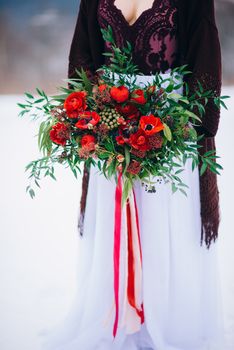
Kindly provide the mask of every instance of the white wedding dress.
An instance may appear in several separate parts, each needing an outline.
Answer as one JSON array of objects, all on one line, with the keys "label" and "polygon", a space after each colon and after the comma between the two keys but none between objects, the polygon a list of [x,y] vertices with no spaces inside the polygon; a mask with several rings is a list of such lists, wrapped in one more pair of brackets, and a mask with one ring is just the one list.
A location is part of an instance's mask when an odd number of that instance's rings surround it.
[{"label": "white wedding dress", "polygon": [[[218,241],[207,250],[206,245],[200,246],[200,204],[198,167],[193,171],[189,160],[185,166],[185,170],[179,175],[189,187],[186,198],[181,192],[172,193],[171,185],[163,182],[156,184],[156,193],[147,193],[139,180],[135,182],[134,187],[138,209],[142,252],[142,288],[145,318],[140,330],[129,335],[120,323],[117,334],[113,339],[112,331],[114,319],[113,257],[113,241],[115,198],[115,181],[106,179],[96,168],[91,167],[87,198],[83,237],[79,237],[79,261],[77,273],[77,297],[75,303],[63,323],[55,328],[43,342],[42,350],[159,350],[222,350],[224,335],[221,291],[217,250]],[[120,318],[121,318],[125,276],[125,254],[121,249],[120,292]],[[139,82],[149,81],[153,76],[138,76]]]}]

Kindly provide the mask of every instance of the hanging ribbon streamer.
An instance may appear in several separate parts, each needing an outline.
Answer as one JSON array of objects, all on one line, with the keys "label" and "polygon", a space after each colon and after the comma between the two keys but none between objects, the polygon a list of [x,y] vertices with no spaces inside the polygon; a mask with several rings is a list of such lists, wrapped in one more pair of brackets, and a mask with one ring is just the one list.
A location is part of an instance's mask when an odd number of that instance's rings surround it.
[{"label": "hanging ribbon streamer", "polygon": [[113,331],[113,336],[115,337],[117,330],[119,314],[119,262],[120,254],[121,222],[122,222],[121,213],[122,207],[121,209],[122,195],[122,173],[120,172],[118,176],[118,181],[116,186],[115,199],[115,217],[114,238],[114,287],[115,305],[116,311],[114,324]]},{"label": "hanging ribbon streamer", "polygon": [[138,216],[137,208],[135,199],[134,202],[132,197],[136,198],[133,190],[127,201],[126,208],[127,213],[128,239],[128,285],[127,292],[129,304],[135,309],[142,323],[144,322],[143,302],[142,304],[141,302],[142,273],[142,255],[140,237],[139,233]]},{"label": "hanging ribbon streamer", "polygon": [[[138,214],[134,190],[132,189],[127,200],[125,205],[126,215],[126,227],[127,235],[126,240],[127,250],[126,248],[127,258],[127,282],[125,292],[127,295],[125,299],[125,303],[123,313],[124,324],[126,325],[127,333],[133,333],[139,330],[141,325],[144,321],[144,314],[142,298],[142,255],[140,238]],[[121,206],[122,198],[122,175],[120,172],[117,182],[115,196],[115,216],[114,239],[114,249],[113,253],[114,257],[114,284],[115,306],[115,318],[113,330],[113,336],[115,337],[117,332],[119,315],[119,288],[120,258],[121,233],[122,217],[122,210]]]}]

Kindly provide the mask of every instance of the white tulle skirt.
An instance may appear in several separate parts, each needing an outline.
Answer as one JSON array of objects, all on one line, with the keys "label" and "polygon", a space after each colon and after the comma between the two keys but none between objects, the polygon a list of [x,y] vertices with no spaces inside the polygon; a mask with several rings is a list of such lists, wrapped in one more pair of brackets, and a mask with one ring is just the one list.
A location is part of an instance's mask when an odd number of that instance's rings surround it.
[{"label": "white tulle skirt", "polygon": [[[112,334],[114,319],[113,259],[115,194],[116,184],[114,180],[107,180],[95,167],[91,167],[85,214],[83,237],[79,237],[79,261],[77,275],[77,298],[64,323],[58,326],[43,342],[42,349],[47,350],[147,350],[207,350],[222,349],[224,336],[221,291],[217,250],[218,240],[208,251],[205,245],[200,246],[200,210],[199,177],[198,168],[193,171],[189,160],[185,166],[185,170],[180,174],[182,179],[189,187],[186,198],[181,192],[172,193],[170,184],[162,182],[156,184],[156,193],[148,193],[140,181],[135,181],[134,188],[138,210],[142,253],[142,293],[144,305],[144,321],[139,331],[129,334],[120,324],[116,337]],[[120,258],[120,321],[123,310],[122,303],[124,296],[125,260]],[[140,81],[149,81],[152,76],[139,76]],[[124,258],[125,252],[121,251],[120,255]]]}]

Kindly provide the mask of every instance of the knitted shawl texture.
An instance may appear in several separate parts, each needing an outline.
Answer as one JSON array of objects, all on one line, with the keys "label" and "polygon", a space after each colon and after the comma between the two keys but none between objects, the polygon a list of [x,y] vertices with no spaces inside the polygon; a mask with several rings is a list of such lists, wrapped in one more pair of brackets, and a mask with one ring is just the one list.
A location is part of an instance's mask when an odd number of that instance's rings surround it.
[{"label": "knitted shawl texture", "polygon": [[[178,31],[179,61],[180,65],[187,64],[192,73],[184,78],[188,84],[191,93],[196,90],[197,80],[201,82],[205,90],[211,90],[220,97],[222,68],[221,65],[221,53],[219,37],[215,19],[214,0],[178,0]],[[97,14],[98,0],[81,0],[78,13],[75,29],[70,48],[69,56],[68,75],[69,78],[75,78],[76,74],[75,69],[85,69],[90,78],[95,80],[98,75],[95,71],[104,63],[104,42],[97,18]],[[220,220],[219,191],[217,181],[217,175],[208,168],[203,175],[199,175],[200,184],[201,220],[200,245],[204,241],[208,249],[217,238]],[[206,106],[201,125],[196,127],[198,134],[205,134],[205,136],[199,143],[202,147],[198,149],[201,155],[213,149],[216,155],[215,137],[218,129],[220,116],[220,110],[215,107],[212,100]],[[81,236],[83,233],[83,224],[89,179],[89,169],[84,166],[80,204],[79,227]]]}]

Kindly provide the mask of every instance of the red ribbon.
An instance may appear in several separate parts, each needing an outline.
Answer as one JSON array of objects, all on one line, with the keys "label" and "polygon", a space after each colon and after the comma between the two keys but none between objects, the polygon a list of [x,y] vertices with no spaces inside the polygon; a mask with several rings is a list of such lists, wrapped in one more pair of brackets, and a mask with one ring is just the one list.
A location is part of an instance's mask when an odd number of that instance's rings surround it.
[{"label": "red ribbon", "polygon": [[118,176],[118,180],[115,193],[115,218],[114,239],[114,289],[115,301],[116,311],[114,324],[113,331],[113,336],[115,337],[116,335],[118,323],[119,311],[119,267],[120,249],[120,245],[121,223],[121,213],[122,191],[122,182],[121,184],[122,177],[122,173],[120,172]]},{"label": "red ribbon", "polygon": [[[113,335],[115,338],[117,331],[119,315],[119,271],[120,249],[121,236],[122,208],[122,174],[120,171],[118,178],[115,194],[115,215],[114,238],[114,249],[113,253],[114,263],[114,288],[115,304],[116,310],[114,323],[113,330]],[[141,305],[141,309],[138,308],[136,304],[135,291],[135,280],[134,257],[133,237],[132,228],[132,214],[130,205],[128,199],[126,204],[127,224],[128,248],[128,276],[127,295],[129,303],[136,311],[141,320],[142,324],[144,321],[144,315],[143,302]],[[137,209],[135,194],[133,189],[134,201],[134,206],[137,230],[138,241],[140,249],[140,258],[142,263],[142,255],[139,228],[138,210]]]},{"label": "red ribbon", "polygon": [[[131,210],[128,199],[126,204],[127,208],[127,216],[128,238],[128,285],[127,290],[128,296],[128,300],[131,306],[134,308],[141,319],[141,323],[145,322],[144,321],[143,302],[141,305],[141,309],[138,309],[137,304],[136,306],[135,289],[135,279],[134,258],[133,239],[132,235]],[[137,226],[137,230],[140,249],[140,254],[141,260],[142,262],[142,257],[140,241],[139,229],[138,216],[136,203],[135,198],[135,194],[134,196],[134,203],[136,214]]]},{"label": "red ribbon", "polygon": [[[131,210],[128,199],[127,201],[127,216],[128,238],[128,289],[127,287],[128,293],[128,300],[130,305],[134,308],[141,319],[141,323],[143,323],[144,319],[143,304],[141,304],[141,309],[138,309],[137,304],[136,306],[135,289],[135,279],[134,258],[133,240],[132,233],[132,227],[131,216],[132,218]],[[136,208],[136,202],[134,201],[135,208],[136,212],[136,217],[138,223],[138,216]],[[137,227],[138,239],[138,241],[140,237],[139,234],[139,227],[137,223]],[[139,240],[141,261],[142,261],[141,248],[140,242]]]}]

